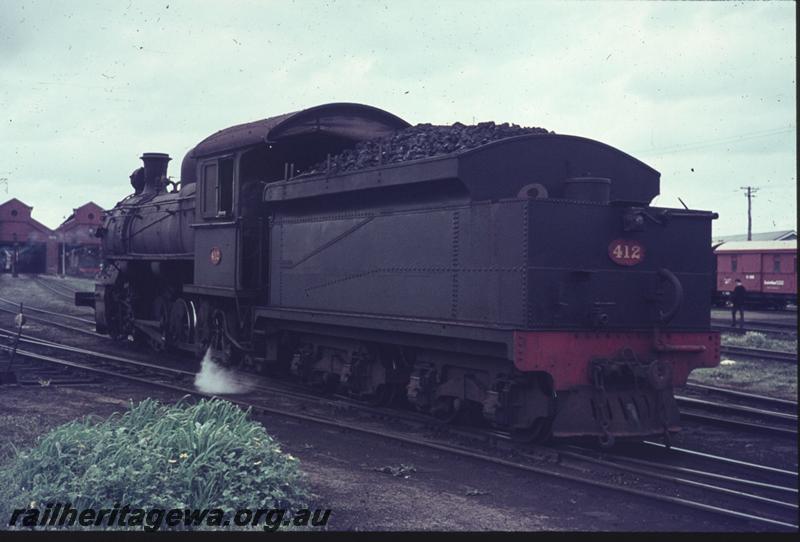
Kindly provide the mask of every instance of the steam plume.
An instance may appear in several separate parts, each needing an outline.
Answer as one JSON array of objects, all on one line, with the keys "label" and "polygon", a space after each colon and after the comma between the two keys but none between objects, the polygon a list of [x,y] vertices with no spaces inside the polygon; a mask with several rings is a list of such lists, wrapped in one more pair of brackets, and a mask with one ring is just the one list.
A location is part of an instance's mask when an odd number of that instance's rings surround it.
[{"label": "steam plume", "polygon": [[234,371],[221,366],[213,358],[211,347],[206,352],[202,361],[200,371],[195,378],[194,384],[197,389],[202,392],[212,394],[228,394],[245,393],[252,389],[252,385],[243,381],[239,375]]}]

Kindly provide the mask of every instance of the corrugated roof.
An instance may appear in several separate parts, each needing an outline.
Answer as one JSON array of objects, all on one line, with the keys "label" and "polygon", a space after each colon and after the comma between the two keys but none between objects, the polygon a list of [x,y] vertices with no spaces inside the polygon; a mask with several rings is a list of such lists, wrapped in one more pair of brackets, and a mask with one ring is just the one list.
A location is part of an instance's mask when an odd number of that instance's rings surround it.
[{"label": "corrugated roof", "polygon": [[714,251],[718,253],[723,252],[733,252],[774,251],[783,250],[796,252],[797,248],[797,240],[786,240],[784,241],[741,241],[727,242],[723,244]]},{"label": "corrugated roof", "polygon": [[[778,231],[753,233],[751,237],[751,241],[766,241],[789,240],[797,238],[797,232],[794,230],[780,230]],[[715,237],[713,242],[726,242],[747,241],[747,234],[738,234],[736,235],[730,235]]]}]

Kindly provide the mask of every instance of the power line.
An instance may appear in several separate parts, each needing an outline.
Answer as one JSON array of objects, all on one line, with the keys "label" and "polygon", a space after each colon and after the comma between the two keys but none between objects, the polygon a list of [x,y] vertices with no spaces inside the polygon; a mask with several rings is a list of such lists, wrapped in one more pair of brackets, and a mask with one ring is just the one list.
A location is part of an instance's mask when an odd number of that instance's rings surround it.
[{"label": "power line", "polygon": [[644,149],[640,151],[632,153],[636,155],[657,154],[655,153],[666,154],[699,149],[712,146],[727,144],[767,137],[771,137],[795,131],[795,126],[788,126],[786,127],[769,129],[736,136],[731,136],[683,144],[679,144],[652,149]]}]

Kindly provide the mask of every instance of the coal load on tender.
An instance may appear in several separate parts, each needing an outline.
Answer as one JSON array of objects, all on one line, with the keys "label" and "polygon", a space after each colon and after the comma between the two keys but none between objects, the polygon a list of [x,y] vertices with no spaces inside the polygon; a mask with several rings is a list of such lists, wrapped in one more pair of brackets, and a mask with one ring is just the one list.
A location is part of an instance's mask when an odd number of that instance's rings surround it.
[{"label": "coal load on tender", "polygon": [[522,127],[516,124],[485,122],[474,125],[465,125],[458,122],[450,126],[419,124],[396,132],[390,136],[361,142],[352,149],[348,149],[323,161],[300,173],[305,174],[323,173],[327,171],[331,173],[340,173],[388,164],[454,153],[477,147],[496,140],[531,134],[543,134],[554,133],[543,128],[535,127]]}]

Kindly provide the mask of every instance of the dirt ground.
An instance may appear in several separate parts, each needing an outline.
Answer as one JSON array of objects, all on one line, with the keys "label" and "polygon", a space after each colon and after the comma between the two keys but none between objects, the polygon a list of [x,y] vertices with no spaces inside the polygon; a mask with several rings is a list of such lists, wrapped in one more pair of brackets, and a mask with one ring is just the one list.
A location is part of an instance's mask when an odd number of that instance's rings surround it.
[{"label": "dirt ground", "polygon": [[[794,309],[789,309],[781,311],[769,310],[745,310],[745,322],[750,322],[754,323],[763,322],[778,322],[788,324],[792,324],[796,326],[798,321],[798,314],[796,306]],[[722,309],[714,308],[711,312],[711,318],[730,321],[731,319],[731,309]]]},{"label": "dirt ground", "polygon": [[[315,506],[333,509],[328,527],[332,530],[600,531],[705,531],[753,529],[747,524],[689,511],[661,503],[517,471],[385,440],[280,418],[258,416],[269,432],[280,440],[284,450],[299,458],[312,490],[317,497]],[[167,402],[177,401],[178,394],[125,384],[108,384],[77,387],[0,387],[0,466],[9,459],[15,448],[25,448],[35,443],[37,436],[60,424],[85,415],[106,416],[148,396]],[[407,472],[399,477],[383,471],[403,465]]]}]

